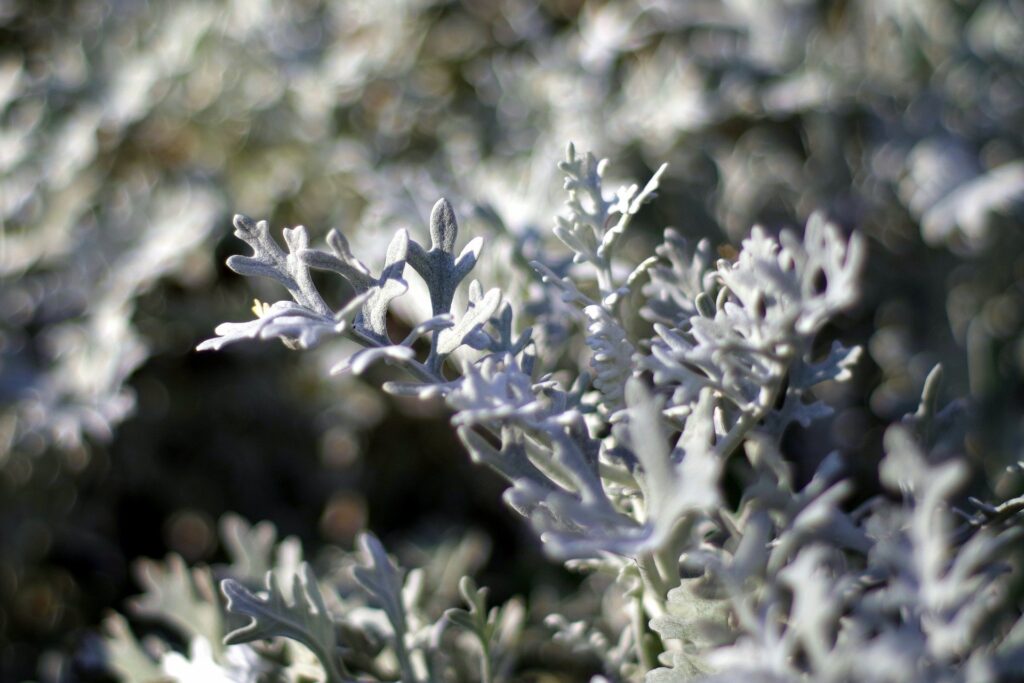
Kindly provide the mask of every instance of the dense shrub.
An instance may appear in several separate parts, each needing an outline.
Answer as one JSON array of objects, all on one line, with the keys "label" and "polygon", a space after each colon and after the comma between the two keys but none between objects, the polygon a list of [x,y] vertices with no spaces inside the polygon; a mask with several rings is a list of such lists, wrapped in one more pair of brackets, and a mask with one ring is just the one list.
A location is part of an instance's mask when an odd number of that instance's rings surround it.
[{"label": "dense shrub", "polygon": [[[615,678],[719,676],[755,662],[761,675],[860,680],[1013,677],[1019,592],[1012,538],[1020,485],[1022,116],[1021,9],[1013,0],[871,2],[389,2],[385,9],[360,3],[13,2],[0,10],[0,195],[0,510],[0,678],[102,679],[112,664],[181,672],[210,659],[208,675],[307,675],[399,677],[512,677]],[[312,651],[291,642],[221,647],[220,637],[246,638],[245,619],[270,568],[291,611],[320,590],[334,624],[321,617]],[[279,280],[245,284],[218,263],[241,248],[223,229],[233,210],[315,228],[286,235],[238,217],[234,227],[255,253],[227,260],[232,269]],[[242,344],[220,354],[190,352],[218,321],[234,318],[255,295],[255,319],[218,329],[217,347],[241,338],[279,338],[310,353]],[[562,151],[567,138],[612,159],[620,177],[653,178],[646,187],[610,192],[593,157]],[[412,571],[396,613],[392,571],[366,529],[373,529]],[[277,552],[268,526],[249,527],[229,510],[300,536],[316,572],[302,570],[294,540]],[[102,613],[140,589],[150,596],[108,623],[106,647],[94,635]],[[457,583],[473,574],[505,608],[485,627],[475,588]],[[230,577],[231,612],[213,587]],[[951,403],[938,400],[940,362]],[[457,251],[456,214],[470,239]],[[167,563],[134,562],[173,552]]]}]

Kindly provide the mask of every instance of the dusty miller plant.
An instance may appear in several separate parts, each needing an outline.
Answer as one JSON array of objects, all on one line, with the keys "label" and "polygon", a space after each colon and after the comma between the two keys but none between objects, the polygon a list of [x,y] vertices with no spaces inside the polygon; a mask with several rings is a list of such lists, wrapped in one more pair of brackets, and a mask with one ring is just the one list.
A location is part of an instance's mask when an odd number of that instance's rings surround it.
[{"label": "dusty miller plant", "polygon": [[[533,526],[549,556],[578,571],[610,575],[627,614],[596,614],[576,622],[560,614],[536,615],[565,651],[598,663],[597,681],[997,681],[1024,665],[1024,625],[1013,589],[1018,570],[1008,549],[1018,537],[1019,500],[961,508],[968,467],[932,448],[950,414],[936,405],[941,369],[930,374],[918,411],[888,429],[878,478],[885,492],[857,505],[839,453],[825,453],[811,478],[802,483],[779,448],[790,424],[809,425],[832,411],[813,396],[818,384],[849,380],[861,351],[835,341],[822,353],[821,332],[857,300],[867,244],[814,214],[801,234],[754,229],[733,258],[721,258],[704,239],[694,244],[670,228],[653,256],[638,263],[623,263],[618,250],[632,220],[658,189],[661,169],[642,187],[604,188],[605,163],[570,146],[561,164],[569,200],[553,231],[573,258],[558,265],[532,264],[555,303],[525,321],[496,288],[468,279],[485,246],[479,238],[458,249],[458,225],[452,205],[440,199],[431,213],[428,245],[399,230],[379,271],[356,258],[340,230],[329,231],[326,250],[312,248],[305,228],[285,229],[283,248],[266,223],[235,216],[235,233],[253,252],[227,261],[239,274],[277,279],[291,298],[254,307],[255,319],[221,325],[199,349],[216,349],[247,339],[280,339],[291,348],[309,348],[330,337],[345,337],[363,347],[339,363],[334,371],[362,373],[378,362],[395,366],[403,376],[383,385],[392,394],[445,398],[452,422],[473,460],[497,470],[509,483],[504,500]],[[468,577],[458,582],[462,605],[426,608],[425,572],[399,570],[369,533],[331,576],[319,577],[286,546],[273,561],[273,535],[230,519],[225,530],[237,557],[220,586],[227,608],[219,609],[209,571],[188,572],[180,562],[148,573],[149,594],[138,604],[185,632],[191,654],[146,652],[118,617],[109,622],[114,665],[129,679],[206,675],[213,680],[387,680],[416,681],[515,680],[517,647],[527,618],[517,600],[495,608]],[[574,317],[584,350],[575,368],[533,342],[531,324],[568,312]],[[388,308],[408,290],[407,265],[425,281],[432,309],[398,338]],[[314,286],[311,269],[332,272],[347,281],[352,296],[330,305]]]}]

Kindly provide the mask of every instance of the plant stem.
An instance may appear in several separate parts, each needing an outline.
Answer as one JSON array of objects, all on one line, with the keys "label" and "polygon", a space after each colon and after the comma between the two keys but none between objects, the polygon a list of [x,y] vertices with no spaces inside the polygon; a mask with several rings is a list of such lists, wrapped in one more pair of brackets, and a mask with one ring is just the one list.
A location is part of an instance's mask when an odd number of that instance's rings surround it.
[{"label": "plant stem", "polygon": [[765,417],[772,408],[777,398],[778,392],[789,369],[788,363],[782,369],[779,375],[769,386],[762,389],[760,404],[754,412],[744,412],[722,440],[717,443],[715,447],[720,457],[726,459],[736,450],[750,431],[759,421]]},{"label": "plant stem", "polygon": [[646,613],[643,602],[642,595],[638,594],[634,599],[631,611],[631,626],[634,634],[635,646],[638,660],[644,671],[650,671],[657,667],[657,656],[648,645],[646,618]]},{"label": "plant stem", "polygon": [[644,553],[637,558],[637,562],[644,585],[644,594],[648,596],[658,607],[659,613],[666,600],[667,594],[667,589],[665,581],[659,570],[653,553]]},{"label": "plant stem", "polygon": [[415,675],[414,668],[405,645],[404,638],[404,628],[400,633],[396,628],[395,639],[395,652],[398,659],[400,668],[402,675],[401,679],[403,683],[418,683],[418,679]]},{"label": "plant stem", "polygon": [[489,653],[489,648],[485,645],[482,644],[481,671],[481,675],[482,683],[493,683],[493,675]]},{"label": "plant stem", "polygon": [[667,592],[677,587],[682,583],[679,573],[679,558],[690,534],[692,526],[692,520],[689,516],[685,516],[677,521],[667,539],[659,551],[655,555],[655,562],[660,572]]}]

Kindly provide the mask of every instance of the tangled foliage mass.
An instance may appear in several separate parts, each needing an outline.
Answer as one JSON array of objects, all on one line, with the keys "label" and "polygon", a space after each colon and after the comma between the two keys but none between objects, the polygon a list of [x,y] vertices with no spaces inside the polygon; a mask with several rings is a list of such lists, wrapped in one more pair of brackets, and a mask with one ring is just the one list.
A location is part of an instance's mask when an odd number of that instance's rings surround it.
[{"label": "tangled foliage mass", "polygon": [[[664,1],[151,2],[84,0],[72,3],[12,2],[0,9],[0,511],[0,677],[49,680],[408,681],[531,680],[1010,681],[1024,664],[1019,542],[1024,303],[1024,6],[1014,0]],[[460,470],[461,450],[505,480],[502,498],[519,522],[488,502],[503,490],[480,469]],[[295,355],[236,341],[280,339]],[[268,220],[234,216],[235,242],[221,230],[236,209]],[[414,570],[399,569],[371,528]],[[271,229],[300,222],[339,230]],[[234,320],[255,293],[252,320]]]}]

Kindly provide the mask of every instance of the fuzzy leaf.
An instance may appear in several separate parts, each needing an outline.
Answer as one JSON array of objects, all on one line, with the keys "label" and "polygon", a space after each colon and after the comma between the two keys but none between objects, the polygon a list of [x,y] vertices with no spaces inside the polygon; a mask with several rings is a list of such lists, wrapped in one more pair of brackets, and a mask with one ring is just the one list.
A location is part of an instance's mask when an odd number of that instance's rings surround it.
[{"label": "fuzzy leaf", "polygon": [[357,540],[363,563],[352,568],[353,577],[368,594],[373,604],[383,610],[392,628],[392,643],[401,668],[403,681],[414,683],[418,680],[413,667],[409,651],[405,640],[408,627],[403,599],[403,589],[402,572],[392,564],[379,540],[370,533],[362,533]]},{"label": "fuzzy leaf", "polygon": [[458,231],[458,227],[454,211],[449,202],[442,198],[434,205],[430,219],[431,248],[427,250],[414,241],[410,241],[408,258],[411,266],[417,271],[427,284],[431,299],[433,315],[449,314],[455,292],[460,283],[469,273],[476,263],[484,241],[478,237],[471,241],[456,259],[454,250]]},{"label": "fuzzy leaf", "polygon": [[197,637],[205,638],[215,648],[222,638],[221,614],[217,604],[213,582],[209,569],[203,568],[189,569],[181,557],[171,554],[163,564],[150,560],[139,560],[135,566],[137,579],[145,592],[133,601],[132,606],[135,611],[152,618],[163,620],[177,629],[190,640]]},{"label": "fuzzy leaf", "polygon": [[247,243],[254,250],[251,256],[230,256],[227,263],[230,268],[241,275],[269,277],[282,283],[299,305],[322,316],[329,316],[331,311],[316,290],[308,271],[307,265],[299,258],[299,254],[308,247],[308,237],[305,228],[301,226],[283,231],[289,251],[285,253],[270,235],[268,222],[264,221],[257,223],[242,215],[236,215],[234,219],[235,235]]},{"label": "fuzzy leaf", "polygon": [[388,341],[386,322],[387,311],[391,301],[405,292],[409,288],[403,276],[408,246],[408,234],[402,230],[397,233],[388,247],[385,264],[380,276],[369,291],[370,295],[363,305],[361,314],[356,321],[356,325],[362,327],[379,340]]},{"label": "fuzzy leaf", "polygon": [[142,647],[130,629],[127,620],[119,614],[110,613],[104,621],[105,636],[104,640],[109,666],[125,683],[167,683],[168,677],[151,657]]},{"label": "fuzzy leaf", "polygon": [[294,574],[291,587],[281,589],[273,571],[266,574],[266,595],[255,595],[237,581],[229,578],[222,582],[221,589],[228,601],[226,608],[229,612],[252,618],[250,623],[227,634],[224,643],[230,645],[280,637],[291,639],[303,644],[317,657],[324,669],[329,683],[349,680],[337,652],[335,625],[327,608],[314,575],[308,564],[303,563],[298,572]]},{"label": "fuzzy leaf", "polygon": [[488,322],[497,309],[501,301],[501,291],[496,288],[490,290],[479,300],[471,301],[465,313],[461,316],[453,327],[440,330],[437,339],[437,354],[442,357],[450,354],[463,344],[468,336]]},{"label": "fuzzy leaf", "polygon": [[350,371],[354,374],[361,375],[372,365],[379,362],[392,362],[398,364],[413,361],[416,356],[411,348],[404,346],[389,345],[380,347],[373,347],[361,350],[331,368],[331,374],[341,374]]}]

